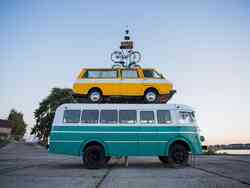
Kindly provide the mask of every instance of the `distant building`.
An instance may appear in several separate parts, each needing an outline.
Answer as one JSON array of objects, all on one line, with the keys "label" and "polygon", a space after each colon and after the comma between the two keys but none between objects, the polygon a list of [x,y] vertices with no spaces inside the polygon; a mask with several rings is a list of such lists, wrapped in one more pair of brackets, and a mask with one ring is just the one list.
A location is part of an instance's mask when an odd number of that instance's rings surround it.
[{"label": "distant building", "polygon": [[6,120],[1,120],[0,118],[0,138],[6,138],[10,137],[12,128],[12,125],[10,121]]}]

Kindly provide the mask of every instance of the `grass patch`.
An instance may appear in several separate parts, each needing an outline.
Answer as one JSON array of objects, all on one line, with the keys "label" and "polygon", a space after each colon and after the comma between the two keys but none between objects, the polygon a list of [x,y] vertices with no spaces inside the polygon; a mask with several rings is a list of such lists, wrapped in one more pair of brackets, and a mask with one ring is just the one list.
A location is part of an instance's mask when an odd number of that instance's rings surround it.
[{"label": "grass patch", "polygon": [[1,148],[10,143],[11,142],[10,139],[0,138],[0,148]]}]

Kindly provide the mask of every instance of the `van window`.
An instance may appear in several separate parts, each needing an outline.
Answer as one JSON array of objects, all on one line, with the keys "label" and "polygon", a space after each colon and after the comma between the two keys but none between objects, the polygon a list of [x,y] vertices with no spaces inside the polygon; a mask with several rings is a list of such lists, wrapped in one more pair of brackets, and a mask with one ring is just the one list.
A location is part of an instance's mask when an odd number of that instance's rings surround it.
[{"label": "van window", "polygon": [[137,121],[137,117],[136,110],[120,110],[119,113],[119,123],[124,124],[135,124]]},{"label": "van window", "polygon": [[122,78],[138,78],[138,74],[136,70],[122,70]]},{"label": "van window", "polygon": [[169,110],[157,110],[157,119],[159,124],[167,124],[171,123],[171,115]]},{"label": "van window", "polygon": [[85,78],[117,78],[117,71],[115,70],[88,70],[84,75]]},{"label": "van window", "polygon": [[140,123],[147,124],[155,123],[154,122],[154,112],[152,111],[141,111],[140,114]]},{"label": "van window", "polygon": [[117,110],[101,110],[100,117],[100,123],[105,124],[107,123],[112,124],[117,123],[118,118],[117,115],[118,115]]},{"label": "van window", "polygon": [[81,122],[83,123],[96,124],[98,123],[99,115],[99,111],[97,110],[84,110],[82,111]]},{"label": "van window", "polygon": [[195,121],[194,117],[194,113],[193,112],[189,112],[181,111],[179,113],[179,122],[182,123],[191,123]]},{"label": "van window", "polygon": [[162,78],[162,76],[157,72],[153,70],[148,69],[144,69],[143,72],[145,78]]},{"label": "van window", "polygon": [[80,119],[80,117],[81,111],[79,110],[66,110],[64,111],[63,122],[66,123],[79,123]]}]

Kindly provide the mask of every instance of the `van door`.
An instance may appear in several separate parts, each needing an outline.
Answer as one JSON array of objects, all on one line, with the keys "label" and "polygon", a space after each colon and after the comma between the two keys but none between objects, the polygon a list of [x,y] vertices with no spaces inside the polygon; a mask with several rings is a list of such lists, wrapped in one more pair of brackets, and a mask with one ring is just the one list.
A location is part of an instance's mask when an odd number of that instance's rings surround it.
[{"label": "van door", "polygon": [[121,76],[120,93],[121,91],[120,95],[133,96],[137,96],[142,95],[143,89],[143,80],[144,79],[140,78],[138,71],[135,69],[122,69],[121,72]]},{"label": "van door", "polygon": [[156,126],[155,115],[153,110],[142,110],[139,112],[140,124],[139,138],[138,143],[139,141],[139,147],[140,155],[158,155],[160,151],[160,145],[158,131],[158,127]]}]

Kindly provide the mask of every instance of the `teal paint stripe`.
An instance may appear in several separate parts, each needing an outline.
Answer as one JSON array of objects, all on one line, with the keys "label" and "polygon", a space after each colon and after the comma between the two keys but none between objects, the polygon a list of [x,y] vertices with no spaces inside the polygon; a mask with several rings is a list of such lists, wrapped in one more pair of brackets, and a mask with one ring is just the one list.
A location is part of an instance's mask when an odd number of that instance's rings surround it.
[{"label": "teal paint stripe", "polygon": [[165,132],[159,131],[160,132],[156,131],[152,132],[153,131],[138,131],[136,132],[132,131],[126,132],[128,131],[117,132],[119,131],[53,131],[51,132],[52,134],[57,133],[67,133],[71,134],[80,133],[85,133],[92,134],[90,133],[97,134],[162,134],[160,133],[167,134],[197,134],[197,132],[179,132],[181,131],[173,132],[167,132],[169,131]]},{"label": "teal paint stripe", "polygon": [[[165,143],[169,141],[105,141],[103,142],[110,143],[135,143],[139,142],[144,143]],[[77,142],[81,142],[83,141],[79,141],[67,140],[54,140],[50,142],[73,142],[71,143]]]}]

